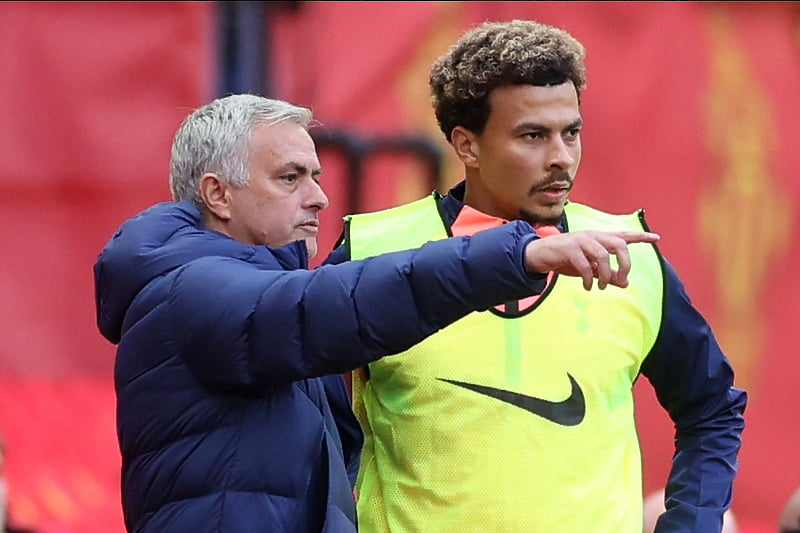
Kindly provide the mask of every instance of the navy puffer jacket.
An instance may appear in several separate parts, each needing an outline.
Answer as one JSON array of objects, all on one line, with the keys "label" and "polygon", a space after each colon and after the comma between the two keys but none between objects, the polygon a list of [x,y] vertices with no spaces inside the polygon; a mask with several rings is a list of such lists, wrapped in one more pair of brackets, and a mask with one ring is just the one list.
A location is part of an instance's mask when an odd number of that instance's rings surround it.
[{"label": "navy puffer jacket", "polygon": [[343,533],[356,531],[352,490],[362,438],[341,375],[385,355],[398,353],[471,311],[540,292],[543,278],[525,273],[521,251],[534,234],[528,223],[514,222],[473,236],[429,243],[420,249],[308,270],[305,246],[300,242],[278,249],[246,245],[204,227],[198,210],[187,202],[157,204],[124,223],[102,250],[94,267],[98,327],[105,338],[118,345],[115,367],[118,437],[122,458],[122,499],[127,531],[164,533],[241,532]]}]

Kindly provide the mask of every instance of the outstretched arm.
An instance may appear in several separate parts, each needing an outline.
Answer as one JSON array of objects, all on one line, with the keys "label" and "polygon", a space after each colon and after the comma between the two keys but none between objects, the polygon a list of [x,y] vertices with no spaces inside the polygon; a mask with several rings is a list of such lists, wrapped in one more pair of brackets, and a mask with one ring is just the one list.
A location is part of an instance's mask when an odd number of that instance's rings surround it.
[{"label": "outstretched arm", "polygon": [[[237,260],[209,257],[187,264],[172,286],[169,303],[174,322],[169,330],[181,333],[181,352],[199,377],[216,387],[271,386],[304,378],[346,372],[386,355],[397,354],[470,312],[487,309],[496,304],[537,294],[542,290],[542,272],[554,271],[567,275],[582,276],[588,290],[596,277],[601,288],[610,283],[625,287],[630,264],[627,242],[650,242],[658,237],[647,233],[624,233],[578,232],[538,239],[529,224],[518,220],[474,235],[429,242],[417,249],[383,254],[366,259],[321,267],[314,270],[281,271],[256,269]],[[617,257],[619,268],[613,269],[611,256]],[[207,287],[216,289],[211,297]],[[212,296],[216,305],[207,305]]]}]

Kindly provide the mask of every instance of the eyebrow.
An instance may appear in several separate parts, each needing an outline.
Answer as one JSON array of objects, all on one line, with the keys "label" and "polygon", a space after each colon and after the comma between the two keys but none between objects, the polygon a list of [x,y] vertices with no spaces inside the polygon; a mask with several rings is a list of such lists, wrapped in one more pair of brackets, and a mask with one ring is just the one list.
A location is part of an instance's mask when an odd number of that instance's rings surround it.
[{"label": "eyebrow", "polygon": [[322,172],[322,168],[317,168],[312,171],[305,165],[296,162],[290,161],[280,167],[281,171],[288,169],[291,169],[300,174],[309,174],[313,177],[321,176]]},{"label": "eyebrow", "polygon": [[[514,129],[517,131],[524,131],[531,130],[549,132],[554,131],[549,127],[543,124],[532,122],[525,122],[519,125]],[[561,130],[564,131],[582,127],[583,126],[583,122],[582,118],[577,118]]]}]

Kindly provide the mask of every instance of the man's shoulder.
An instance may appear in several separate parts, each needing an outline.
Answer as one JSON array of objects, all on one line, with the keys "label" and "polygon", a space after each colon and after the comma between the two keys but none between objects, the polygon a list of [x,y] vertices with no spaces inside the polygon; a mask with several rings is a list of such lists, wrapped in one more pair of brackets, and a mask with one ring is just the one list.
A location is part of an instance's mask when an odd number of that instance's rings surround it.
[{"label": "man's shoulder", "polygon": [[583,203],[570,201],[565,206],[565,216],[570,229],[576,225],[587,225],[593,229],[601,229],[612,230],[633,225],[635,229],[640,230],[642,225],[644,213],[644,209],[638,209],[626,212],[615,212],[592,206]]},{"label": "man's shoulder", "polygon": [[378,210],[368,211],[347,215],[346,220],[358,219],[370,221],[382,218],[394,217],[410,215],[428,210],[433,206],[437,204],[441,197],[439,194],[435,192],[421,198]]},{"label": "man's shoulder", "polygon": [[[446,226],[443,222],[442,203],[443,196],[434,190],[431,194],[421,198],[383,209],[352,214],[345,217],[345,229],[336,246],[324,261],[322,265],[339,263],[363,256],[361,248],[366,245],[371,249],[372,244],[383,241],[390,244],[390,249],[400,249],[415,248],[427,240],[448,236]],[[357,245],[355,251],[352,245],[355,238]],[[420,242],[420,234],[427,236]]]}]

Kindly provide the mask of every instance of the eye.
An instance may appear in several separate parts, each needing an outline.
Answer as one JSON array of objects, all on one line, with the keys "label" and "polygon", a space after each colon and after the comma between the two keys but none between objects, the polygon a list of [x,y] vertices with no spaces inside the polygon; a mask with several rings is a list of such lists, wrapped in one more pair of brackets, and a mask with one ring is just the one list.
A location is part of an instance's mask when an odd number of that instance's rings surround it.
[{"label": "eye", "polygon": [[531,140],[535,140],[543,138],[543,133],[540,131],[530,131],[522,134],[523,138]]},{"label": "eye", "polygon": [[579,137],[581,129],[580,127],[574,127],[576,128],[572,128],[568,129],[565,133],[565,137],[571,139],[575,139]]},{"label": "eye", "polygon": [[280,176],[280,179],[286,183],[291,184],[295,183],[298,179],[298,175],[295,173],[289,173],[291,174],[287,174]]}]

